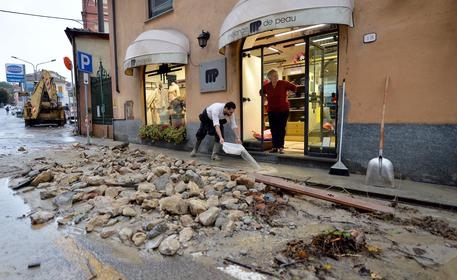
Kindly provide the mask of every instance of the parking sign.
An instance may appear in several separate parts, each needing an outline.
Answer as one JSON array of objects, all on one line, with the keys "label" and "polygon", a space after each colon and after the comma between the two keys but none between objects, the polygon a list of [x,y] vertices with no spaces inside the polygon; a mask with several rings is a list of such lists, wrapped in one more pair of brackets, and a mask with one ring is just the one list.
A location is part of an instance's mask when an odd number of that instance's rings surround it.
[{"label": "parking sign", "polygon": [[78,63],[78,67],[79,71],[87,73],[91,73],[93,72],[92,67],[92,55],[90,54],[78,51],[77,53]]}]

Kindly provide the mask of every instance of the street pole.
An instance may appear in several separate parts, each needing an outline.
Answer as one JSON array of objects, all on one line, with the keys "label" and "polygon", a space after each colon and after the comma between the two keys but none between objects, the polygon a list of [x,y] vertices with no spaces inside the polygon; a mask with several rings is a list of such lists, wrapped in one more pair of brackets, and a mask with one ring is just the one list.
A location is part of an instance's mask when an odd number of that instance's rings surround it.
[{"label": "street pole", "polygon": [[88,88],[88,83],[89,77],[88,73],[83,73],[84,79],[85,97],[85,120],[87,139],[87,144],[89,145],[91,144],[90,141],[89,122],[88,113],[88,92],[87,94]]},{"label": "street pole", "polygon": [[[70,100],[70,114],[73,114],[73,116],[69,116],[73,118],[75,128],[79,127],[76,123],[77,117],[75,114],[79,111],[77,107],[77,102],[75,89],[73,73],[73,67],[71,67],[71,73],[72,91],[72,97]],[[75,111],[72,112],[73,105]]]},{"label": "street pole", "polygon": [[43,62],[36,64],[36,69],[34,70],[34,74],[35,82],[37,82],[37,79],[36,74],[38,70],[38,65],[47,64],[45,63],[55,62],[56,60],[57,59],[53,59],[45,62]]},{"label": "street pole", "polygon": [[[79,125],[76,125],[76,118],[75,114],[77,110],[79,113],[79,109],[77,107],[77,101],[74,82],[73,71],[74,66],[70,58],[68,57],[64,57],[64,65],[65,65],[67,69],[71,71],[71,94],[72,95],[68,94],[69,98],[69,100],[70,120],[74,120],[73,121],[74,128],[73,133],[79,132]],[[72,111],[73,107],[74,106],[75,111]]]},{"label": "street pole", "polygon": [[56,59],[53,59],[48,61],[42,62],[35,64],[29,61],[19,58],[16,56],[12,56],[10,57],[27,63],[31,65],[32,65],[34,73],[34,83],[36,83],[38,82],[37,75],[37,69],[38,65],[39,65],[56,61]]}]

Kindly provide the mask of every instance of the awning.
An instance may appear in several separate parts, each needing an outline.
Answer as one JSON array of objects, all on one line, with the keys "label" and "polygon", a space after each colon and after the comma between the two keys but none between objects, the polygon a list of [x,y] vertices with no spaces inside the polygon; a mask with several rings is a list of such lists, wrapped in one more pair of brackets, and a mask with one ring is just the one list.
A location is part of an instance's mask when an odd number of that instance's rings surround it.
[{"label": "awning", "polygon": [[190,47],[189,41],[185,35],[178,31],[173,29],[153,29],[141,33],[130,45],[127,49],[123,65],[125,74],[130,76],[134,74],[132,68],[144,65],[153,64],[170,63],[187,64]]},{"label": "awning", "polygon": [[222,24],[219,35],[219,50],[232,42],[251,35],[275,29],[286,28],[319,24],[343,24],[353,26],[352,13],[354,5],[354,0],[289,0],[285,1],[269,0],[240,0],[233,8]]}]

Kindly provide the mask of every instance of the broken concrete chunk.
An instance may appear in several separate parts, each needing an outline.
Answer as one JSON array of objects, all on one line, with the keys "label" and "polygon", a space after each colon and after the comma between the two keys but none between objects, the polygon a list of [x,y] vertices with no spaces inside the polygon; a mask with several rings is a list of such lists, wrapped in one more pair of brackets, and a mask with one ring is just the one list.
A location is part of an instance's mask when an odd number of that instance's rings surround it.
[{"label": "broken concrete chunk", "polygon": [[159,248],[159,252],[164,255],[171,256],[176,254],[180,247],[180,242],[176,239],[176,235],[170,235],[161,242]]},{"label": "broken concrete chunk", "polygon": [[54,213],[47,211],[42,210],[35,213],[30,216],[31,220],[31,222],[33,225],[45,223],[54,218]]},{"label": "broken concrete chunk", "polygon": [[137,233],[133,234],[132,239],[132,240],[136,247],[143,245],[146,239],[146,234],[142,232],[135,232]]},{"label": "broken concrete chunk", "polygon": [[46,170],[37,175],[37,177],[30,183],[31,185],[36,187],[37,186],[41,183],[48,182],[52,181],[53,177],[52,171]]},{"label": "broken concrete chunk", "polygon": [[186,214],[188,213],[189,203],[181,198],[181,197],[176,195],[176,196],[167,197],[160,199],[159,203],[160,205],[160,209],[164,211],[166,211],[172,214],[183,215],[181,214]]},{"label": "broken concrete chunk", "polygon": [[198,218],[201,224],[205,226],[209,226],[213,224],[216,220],[221,210],[219,208],[215,207],[211,207],[206,211],[202,213],[198,216]]}]

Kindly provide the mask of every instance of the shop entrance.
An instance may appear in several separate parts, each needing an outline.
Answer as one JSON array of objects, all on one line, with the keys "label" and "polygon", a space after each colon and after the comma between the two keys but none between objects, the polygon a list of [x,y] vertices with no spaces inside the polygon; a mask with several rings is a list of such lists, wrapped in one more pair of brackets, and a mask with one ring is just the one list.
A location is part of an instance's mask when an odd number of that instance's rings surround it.
[{"label": "shop entrance", "polygon": [[296,91],[287,93],[290,106],[289,115],[286,127],[285,146],[285,155],[303,155],[323,157],[336,157],[336,126],[337,104],[338,42],[338,32],[335,26],[320,26],[299,29],[306,31],[295,32],[295,30],[279,30],[269,31],[246,38],[241,54],[242,66],[242,118],[243,140],[247,148],[253,150],[267,151],[271,149],[271,135],[269,127],[267,99],[259,94],[262,86],[269,82],[266,74],[272,69],[277,70],[280,79],[294,83],[297,87]]}]

